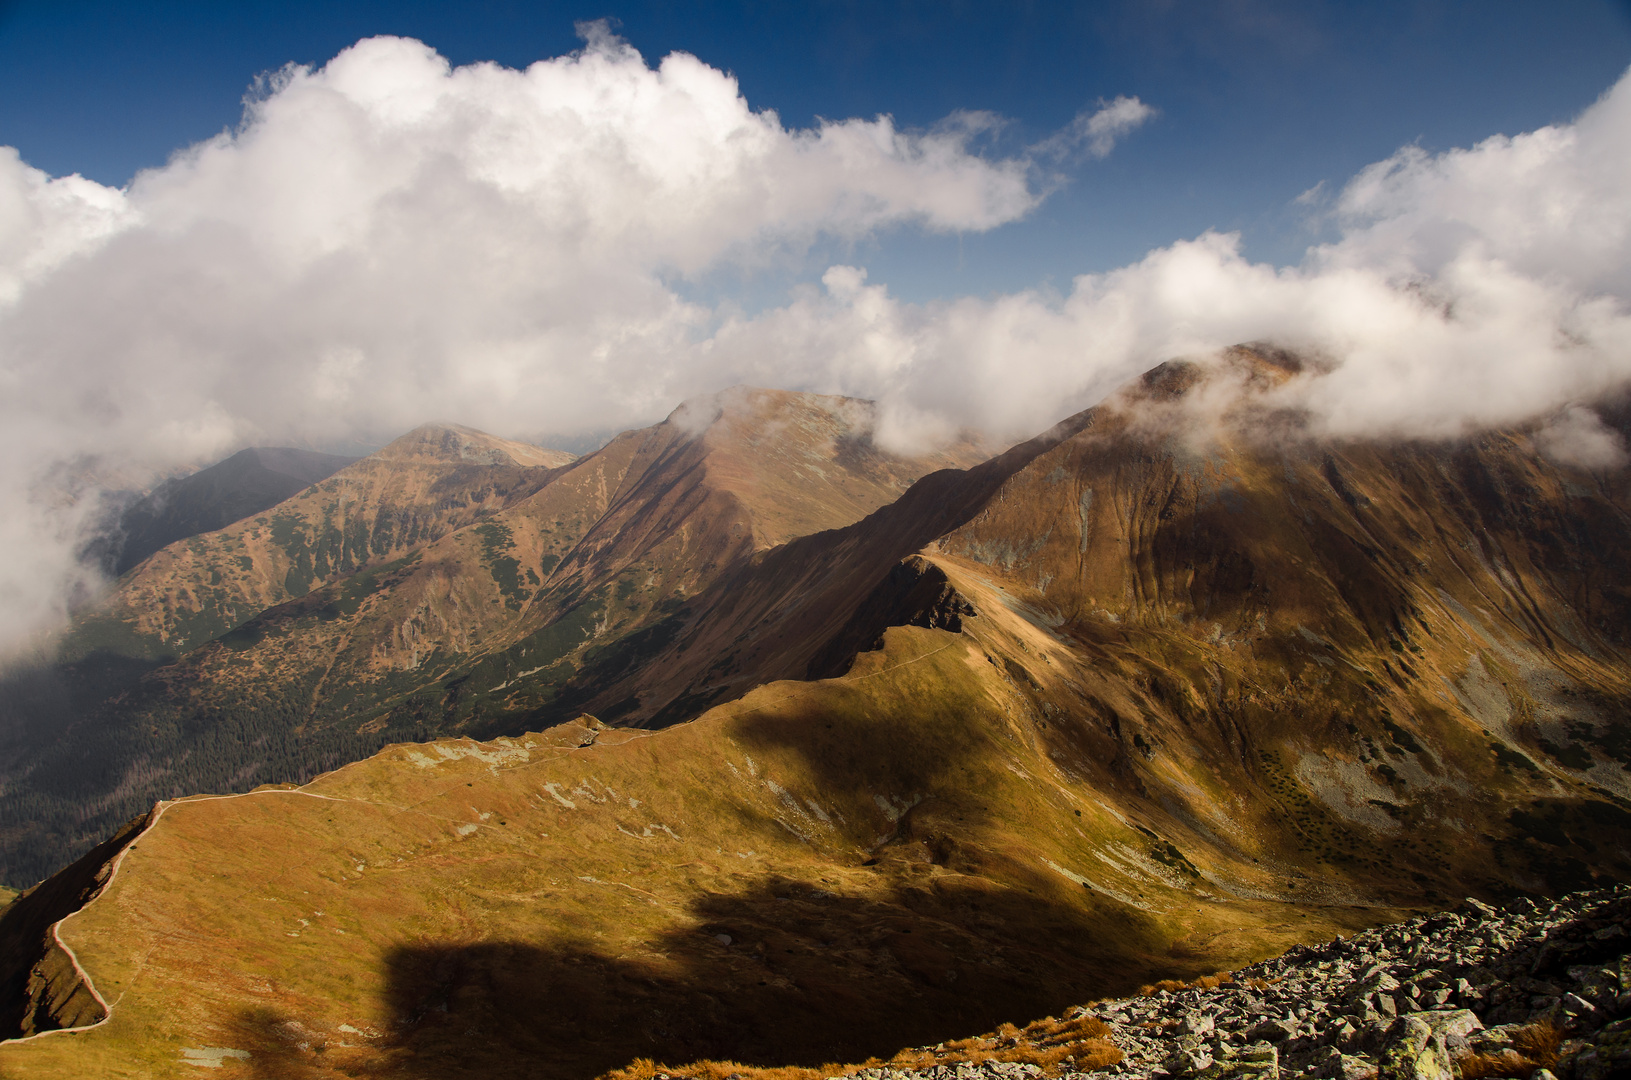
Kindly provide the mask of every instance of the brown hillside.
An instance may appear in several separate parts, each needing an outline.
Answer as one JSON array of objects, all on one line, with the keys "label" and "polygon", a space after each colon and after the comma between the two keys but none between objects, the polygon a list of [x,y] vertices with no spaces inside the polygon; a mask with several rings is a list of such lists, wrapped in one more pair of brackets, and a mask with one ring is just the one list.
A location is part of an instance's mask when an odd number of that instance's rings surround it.
[{"label": "brown hillside", "polygon": [[1288,889],[1304,875],[1351,881],[1360,894],[1423,902],[1467,888],[1571,888],[1623,869],[1621,848],[1597,843],[1631,822],[1623,716],[1627,705],[1625,589],[1631,547],[1623,476],[1596,476],[1543,460],[1522,431],[1451,444],[1327,444],[1266,424],[1249,393],[1226,424],[1190,410],[1186,387],[1207,376],[1271,382],[1293,374],[1256,354],[1239,352],[1232,372],[1168,366],[1121,398],[964,475],[935,477],[855,528],[796,541],[727,577],[675,615],[669,639],[628,667],[587,672],[610,678],[587,703],[600,714],[657,725],[771,679],[830,674],[892,624],[970,625],[941,580],[966,602],[982,588],[1045,643],[1015,655],[1009,674],[1047,721],[1069,716],[1105,740],[1115,782],[1152,795],[1256,857],[1298,853]]},{"label": "brown hillside", "polygon": [[469,715],[445,700],[441,684],[458,676],[462,698],[486,698],[490,713],[512,715],[548,704],[553,684],[572,676],[586,651],[621,637],[709,585],[753,553],[803,535],[849,525],[897,497],[920,475],[979,456],[979,445],[965,442],[931,458],[907,459],[881,452],[870,444],[871,404],[848,399],[739,388],[681,407],[660,426],[620,436],[602,450],[576,461],[523,500],[417,549],[410,558],[343,581],[268,612],[172,669],[151,676],[161,708],[182,691],[196,704],[311,685],[312,720],[391,724],[404,710],[423,720],[424,690],[433,691],[434,724],[463,728]]},{"label": "brown hillside", "polygon": [[[29,721],[38,732],[0,776],[0,874],[26,885],[158,798],[205,790],[243,790],[269,778],[302,780],[398,741],[453,731],[520,731],[568,708],[560,689],[594,656],[654,622],[759,550],[803,533],[844,526],[887,503],[924,473],[977,460],[983,450],[970,440],[921,459],[888,454],[872,444],[873,405],[850,399],[739,388],[683,405],[662,425],[623,434],[599,451],[550,471],[508,464],[532,451],[463,429],[424,427],[267,514],[159,555],[122,584],[117,611],[154,610],[116,624],[122,631],[175,614],[155,591],[203,604],[187,624],[218,636],[175,661],[142,667],[127,657],[142,650],[104,636],[95,680],[70,672],[67,691],[46,686],[34,700],[76,695],[86,703],[60,724]],[[434,528],[391,532],[402,543],[355,573],[340,573],[343,552],[314,562],[331,580],[249,617],[238,618],[248,571],[233,577],[220,566],[229,557],[253,566],[307,550],[309,536],[345,539],[344,531],[323,532],[311,522],[367,519],[364,509],[345,500],[366,481],[386,511],[404,506],[433,518]],[[207,588],[198,580],[207,564],[223,583]],[[81,642],[110,624],[106,617],[81,631]],[[210,623],[206,616],[224,604],[232,616]],[[289,549],[274,544],[281,528],[289,533]]]},{"label": "brown hillside", "polygon": [[194,697],[244,693],[249,685],[296,686],[320,669],[323,696],[346,690],[348,717],[362,707],[376,713],[484,657],[499,654],[512,666],[483,669],[466,693],[490,693],[494,683],[514,682],[523,663],[535,689],[574,670],[574,657],[599,641],[613,639],[649,619],[654,609],[692,595],[751,552],[809,533],[847,525],[892,500],[918,476],[980,452],[970,444],[930,459],[906,459],[878,452],[868,441],[871,406],[866,402],[741,388],[682,407],[660,426],[624,435],[565,469],[524,500],[419,549],[411,562],[351,580],[274,611],[189,662],[187,669],[155,679],[185,681]]},{"label": "brown hillside", "polygon": [[121,579],[101,606],[80,618],[63,651],[72,658],[100,649],[120,655],[151,657],[180,654],[235,627],[266,608],[304,594],[327,581],[399,557],[455,529],[493,513],[537,490],[566,455],[451,426],[427,424],[259,515],[164,548]]},{"label": "brown hillside", "polygon": [[1192,975],[1392,914],[1342,901],[1304,908],[1258,896],[1274,874],[1192,843],[1147,802],[1107,787],[1094,740],[1044,728],[1003,667],[1019,625],[1002,616],[973,635],[900,628],[838,681],[771,684],[692,723],[651,735],[584,722],[486,744],[457,740],[394,748],[298,790],[172,804],[129,854],[113,884],[60,931],[95,981],[119,997],[108,1023],[76,1036],[0,1044],[0,1073],[9,1077],[161,1076],[210,1048],[248,1052],[223,1059],[222,1076],[591,1077],[641,1056],[677,1061],[706,1056],[770,1063],[856,1059],[1028,1018],[1167,974]]}]

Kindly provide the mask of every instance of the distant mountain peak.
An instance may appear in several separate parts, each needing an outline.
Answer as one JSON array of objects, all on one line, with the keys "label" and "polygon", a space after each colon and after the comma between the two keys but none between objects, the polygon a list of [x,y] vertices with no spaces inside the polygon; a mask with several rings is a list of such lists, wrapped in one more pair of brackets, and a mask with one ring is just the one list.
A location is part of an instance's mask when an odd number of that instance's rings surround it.
[{"label": "distant mountain peak", "polygon": [[443,463],[465,463],[477,465],[513,465],[527,467],[557,468],[576,459],[576,455],[503,438],[461,425],[446,423],[428,423],[417,427],[370,456],[378,460],[395,461],[413,460]]},{"label": "distant mountain peak", "polygon": [[669,414],[663,423],[693,436],[713,431],[722,425],[755,428],[797,414],[826,416],[842,422],[848,427],[870,430],[876,406],[869,400],[832,395],[770,389],[739,384],[717,392],[686,399]]},{"label": "distant mountain peak", "polygon": [[171,542],[214,531],[274,505],[357,460],[290,447],[250,447],[191,475],[169,479],[123,511],[115,531],[92,546],[89,553],[116,575],[122,575]]}]

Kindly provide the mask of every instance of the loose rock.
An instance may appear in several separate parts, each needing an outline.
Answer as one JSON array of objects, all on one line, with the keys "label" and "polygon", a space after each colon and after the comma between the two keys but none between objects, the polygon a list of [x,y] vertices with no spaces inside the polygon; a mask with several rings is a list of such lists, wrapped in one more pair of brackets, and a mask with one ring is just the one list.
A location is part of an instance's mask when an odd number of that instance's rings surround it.
[{"label": "loose rock", "polygon": [[[1518,899],[1499,908],[1471,897],[1450,910],[1376,928],[1316,946],[1304,946],[1234,973],[1234,983],[1095,1003],[1084,1011],[1107,1024],[1124,1060],[1094,1073],[1066,1073],[1067,1080],[1291,1080],[1459,1080],[1459,1062],[1477,1059],[1481,1076],[1534,1080],[1616,1080],[1631,1076],[1631,889],[1624,886],[1544,900]],[[887,1080],[982,1080],[1040,1076],[1036,1067],[986,1062],[949,1068],[889,1069]]]}]

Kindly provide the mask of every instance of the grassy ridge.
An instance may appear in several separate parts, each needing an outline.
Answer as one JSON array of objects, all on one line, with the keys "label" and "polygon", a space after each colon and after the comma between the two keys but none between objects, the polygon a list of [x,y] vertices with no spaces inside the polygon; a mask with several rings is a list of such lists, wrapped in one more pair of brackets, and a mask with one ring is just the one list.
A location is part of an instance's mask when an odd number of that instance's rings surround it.
[{"label": "grassy ridge", "polygon": [[[592,1077],[642,1058],[815,1065],[882,1055],[1060,1011],[1073,1002],[1274,952],[1295,941],[1387,917],[1387,909],[1309,907],[1231,897],[1141,855],[1153,842],[1122,819],[1139,810],[1057,764],[999,667],[967,636],[902,627],[842,680],[771,684],[690,724],[652,735],[576,724],[496,743],[447,742],[394,748],[291,793],[175,805],[131,855],[115,885],[71,924],[69,939],[101,985],[126,995],[109,1025],[73,1039],[0,1047],[0,1074],[13,1077],[134,1074],[178,1061],[182,1046],[246,1048],[264,1075],[451,1075]],[[1245,884],[1258,872],[1223,862],[1172,829],[1170,842],[1204,871]]]}]

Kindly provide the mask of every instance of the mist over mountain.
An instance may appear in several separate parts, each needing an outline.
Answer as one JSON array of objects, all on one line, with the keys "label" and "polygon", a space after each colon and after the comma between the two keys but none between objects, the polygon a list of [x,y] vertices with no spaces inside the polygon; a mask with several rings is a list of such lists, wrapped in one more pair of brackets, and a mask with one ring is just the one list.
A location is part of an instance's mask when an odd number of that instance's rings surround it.
[{"label": "mist over mountain", "polygon": [[217,530],[278,503],[357,459],[291,448],[254,447],[184,478],[167,480],[123,511],[105,543],[105,554],[98,552],[114,577],[120,576],[175,540]]},{"label": "mist over mountain", "polygon": [[1036,145],[990,151],[998,117],[963,112],[926,131],[900,131],[889,118],[835,120],[801,131],[752,106],[729,75],[685,53],[649,62],[597,23],[580,51],[514,70],[486,63],[455,67],[418,41],[365,39],[319,67],[289,66],[248,102],[243,123],[114,189],[1,158],[0,343],[8,380],[0,630],[15,649],[60,623],[68,599],[100,584],[77,556],[101,515],[99,473],[114,466],[151,477],[212,461],[246,444],[388,438],[431,417],[450,416],[499,434],[602,432],[653,423],[676,401],[742,382],[878,400],[880,445],[908,454],[930,450],[970,428],[1006,444],[1097,401],[1147,368],[1175,356],[1203,359],[1241,341],[1268,341],[1320,359],[1280,392],[1329,434],[1448,437],[1533,420],[1551,426],[1555,451],[1609,463],[1624,451],[1586,403],[1626,381],[1631,335],[1626,312],[1631,210],[1621,181],[1631,157],[1631,84],[1623,79],[1574,120],[1435,154],[1409,146],[1344,183],[1307,193],[1309,225],[1335,233],[1292,267],[1251,262],[1236,234],[1212,232],[1172,243],[1121,269],[1003,295],[907,303],[850,261],[756,310],[700,300],[710,276],[794,264],[820,240],[857,245],[890,229],[984,232],[1037,212],[1067,161],[1095,161],[1158,120],[1158,104],[1120,96]]}]

